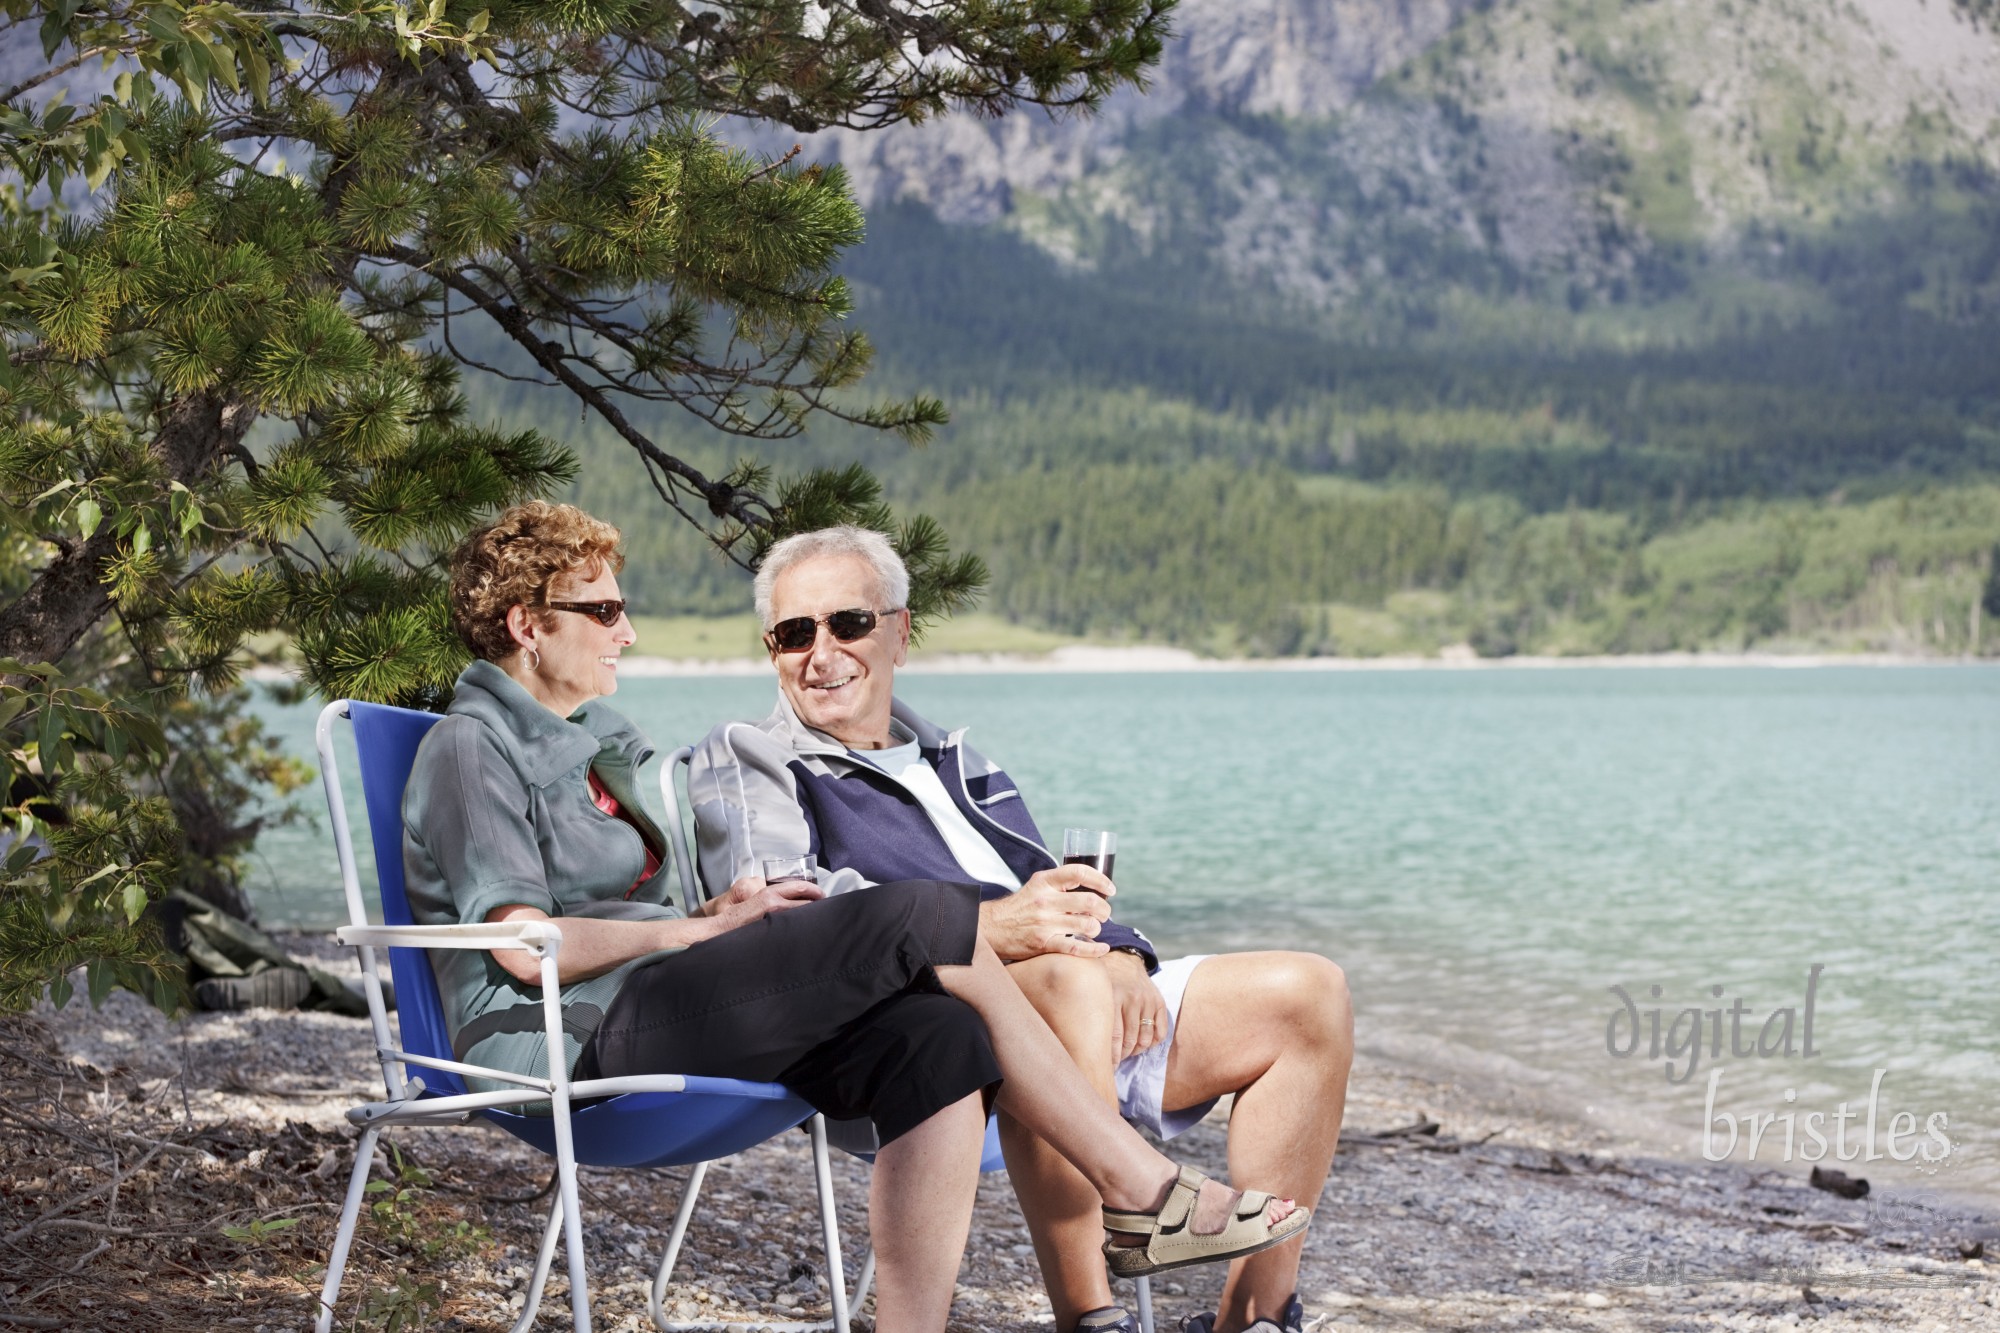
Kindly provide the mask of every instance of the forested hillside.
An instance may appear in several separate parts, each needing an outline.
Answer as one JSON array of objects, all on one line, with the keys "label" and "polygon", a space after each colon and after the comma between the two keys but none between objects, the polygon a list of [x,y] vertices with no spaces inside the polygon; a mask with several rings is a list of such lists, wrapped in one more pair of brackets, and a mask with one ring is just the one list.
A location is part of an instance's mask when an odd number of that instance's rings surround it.
[{"label": "forested hillside", "polygon": [[[1425,651],[1464,640],[1486,653],[1752,646],[1977,650],[2000,589],[2000,41],[1981,5],[1874,0],[1837,9],[1785,0],[1527,0],[1399,6],[1190,0],[1151,99],[1122,99],[1098,122],[948,121],[914,131],[808,140],[808,152],[845,158],[869,207],[869,237],[847,263],[860,323],[881,349],[871,389],[942,393],[955,421],[928,450],[821,427],[790,456],[797,468],[866,461],[902,507],[931,512],[993,569],[988,609],[1065,632],[1260,653]],[[578,498],[625,523],[633,550],[627,590],[648,611],[737,611],[748,586],[644,495],[622,446],[561,421],[523,390],[500,406],[576,439],[588,460]],[[683,447],[721,462],[727,453],[690,425]]]}]

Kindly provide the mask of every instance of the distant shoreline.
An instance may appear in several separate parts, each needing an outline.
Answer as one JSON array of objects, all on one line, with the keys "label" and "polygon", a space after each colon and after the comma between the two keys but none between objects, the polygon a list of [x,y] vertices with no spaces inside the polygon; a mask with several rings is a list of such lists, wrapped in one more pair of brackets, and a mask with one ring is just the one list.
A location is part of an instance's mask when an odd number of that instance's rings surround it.
[{"label": "distant shoreline", "polygon": [[[1571,656],[1518,655],[1491,659],[1448,649],[1439,656],[1395,655],[1365,658],[1206,658],[1185,649],[1157,646],[1108,646],[1069,645],[1044,653],[943,653],[914,656],[900,671],[916,675],[1023,674],[1142,674],[1233,672],[1350,672],[1704,668],[1813,669],[1831,667],[1998,667],[2000,659],[1909,655],[1888,653],[1672,653]],[[674,658],[628,654],[621,659],[620,673],[630,678],[766,676],[771,668],[763,658]],[[300,674],[292,668],[262,663],[244,672],[246,680],[288,682]]]},{"label": "distant shoreline", "polygon": [[[1985,659],[1916,656],[1899,654],[1673,653],[1560,657],[1523,655],[1485,659],[1466,652],[1427,657],[1408,655],[1361,658],[1206,658],[1184,649],[1156,646],[1102,646],[1070,645],[1043,654],[959,653],[914,656],[901,670],[910,674],[1105,674],[1115,673],[1519,670],[1594,668],[1742,668],[1801,669],[1848,666],[1876,667],[1998,665]],[[619,670],[628,677],[718,677],[764,675],[771,669],[759,658],[685,659],[626,655]]]}]

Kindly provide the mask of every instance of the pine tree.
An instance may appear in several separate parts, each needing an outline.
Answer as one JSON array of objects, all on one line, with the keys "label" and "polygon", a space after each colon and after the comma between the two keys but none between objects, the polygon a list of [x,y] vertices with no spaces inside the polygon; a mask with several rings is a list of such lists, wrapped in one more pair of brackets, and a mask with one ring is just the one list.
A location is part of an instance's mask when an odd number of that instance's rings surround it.
[{"label": "pine tree", "polygon": [[[288,6],[143,0],[1,0],[15,41],[37,32],[48,69],[0,93],[0,330],[0,492],[12,522],[0,558],[0,772],[9,789],[0,907],[0,1006],[20,1005],[77,963],[95,960],[91,985],[158,986],[143,911],[184,869],[193,847],[176,822],[173,773],[185,754],[164,726],[190,683],[212,693],[236,681],[246,636],[282,630],[318,692],[434,706],[464,660],[442,610],[440,554],[498,507],[566,485],[577,465],[556,441],[468,417],[460,375],[522,377],[566,392],[626,440],[659,499],[746,565],[783,532],[845,516],[893,528],[919,571],[918,611],[949,611],[984,578],[977,560],[951,557],[936,524],[894,521],[865,472],[814,473],[779,487],[763,459],[711,477],[656,442],[646,422],[673,408],[752,443],[784,442],[824,415],[924,440],[946,415],[934,398],[862,404],[853,391],[871,359],[834,263],[861,236],[862,218],[838,167],[752,157],[712,133],[722,115],[810,130],[913,122],[955,108],[996,115],[1022,104],[1086,108],[1158,58],[1169,0],[727,0],[697,5],[636,0],[325,0]],[[196,729],[194,747],[232,733],[226,710]],[[257,745],[237,730],[225,753],[247,762]]]}]

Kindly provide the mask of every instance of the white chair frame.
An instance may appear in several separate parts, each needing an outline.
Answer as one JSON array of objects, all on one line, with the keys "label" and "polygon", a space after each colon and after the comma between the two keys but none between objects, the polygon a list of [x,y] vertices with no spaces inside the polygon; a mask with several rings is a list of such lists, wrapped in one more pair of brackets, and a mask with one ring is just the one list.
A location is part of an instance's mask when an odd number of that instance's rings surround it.
[{"label": "white chair frame", "polygon": [[[574,1333],[591,1333],[591,1319],[570,1111],[573,1100],[630,1093],[686,1091],[686,1079],[676,1074],[573,1081],[562,1063],[563,1035],[557,965],[563,935],[554,921],[402,927],[369,924],[333,744],[334,722],[348,716],[346,699],[324,707],[317,722],[316,741],[350,923],[335,933],[341,942],[357,948],[376,1050],[387,1098],[349,1109],[346,1119],[362,1129],[320,1298],[315,1333],[329,1333],[380,1133],[390,1127],[462,1124],[478,1119],[480,1111],[550,1103],[556,1145],[557,1187],[527,1298],[512,1333],[526,1333],[536,1317],[559,1237],[565,1242]],[[391,1033],[374,951],[381,947],[523,951],[538,960],[550,1057],[547,1076],[533,1077],[401,1050]],[[814,1114],[809,1123],[832,1310],[828,1321],[799,1323],[747,1322],[781,1333],[848,1332],[849,1312],[824,1119]],[[667,1333],[721,1329],[721,1323],[673,1323],[664,1318],[663,1300],[709,1162],[694,1164],[651,1291],[649,1310],[656,1325]],[[421,1076],[404,1077],[411,1066],[438,1069],[517,1085],[519,1090],[426,1097]]]}]

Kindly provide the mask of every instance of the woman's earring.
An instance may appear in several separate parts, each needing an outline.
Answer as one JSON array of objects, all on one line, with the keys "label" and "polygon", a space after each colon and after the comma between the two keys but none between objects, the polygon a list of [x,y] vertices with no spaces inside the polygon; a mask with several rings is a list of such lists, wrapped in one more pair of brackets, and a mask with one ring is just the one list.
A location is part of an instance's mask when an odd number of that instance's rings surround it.
[{"label": "woman's earring", "polygon": [[522,651],[532,659],[527,662],[526,669],[532,673],[539,671],[541,658],[539,652],[532,647],[524,647]]}]

